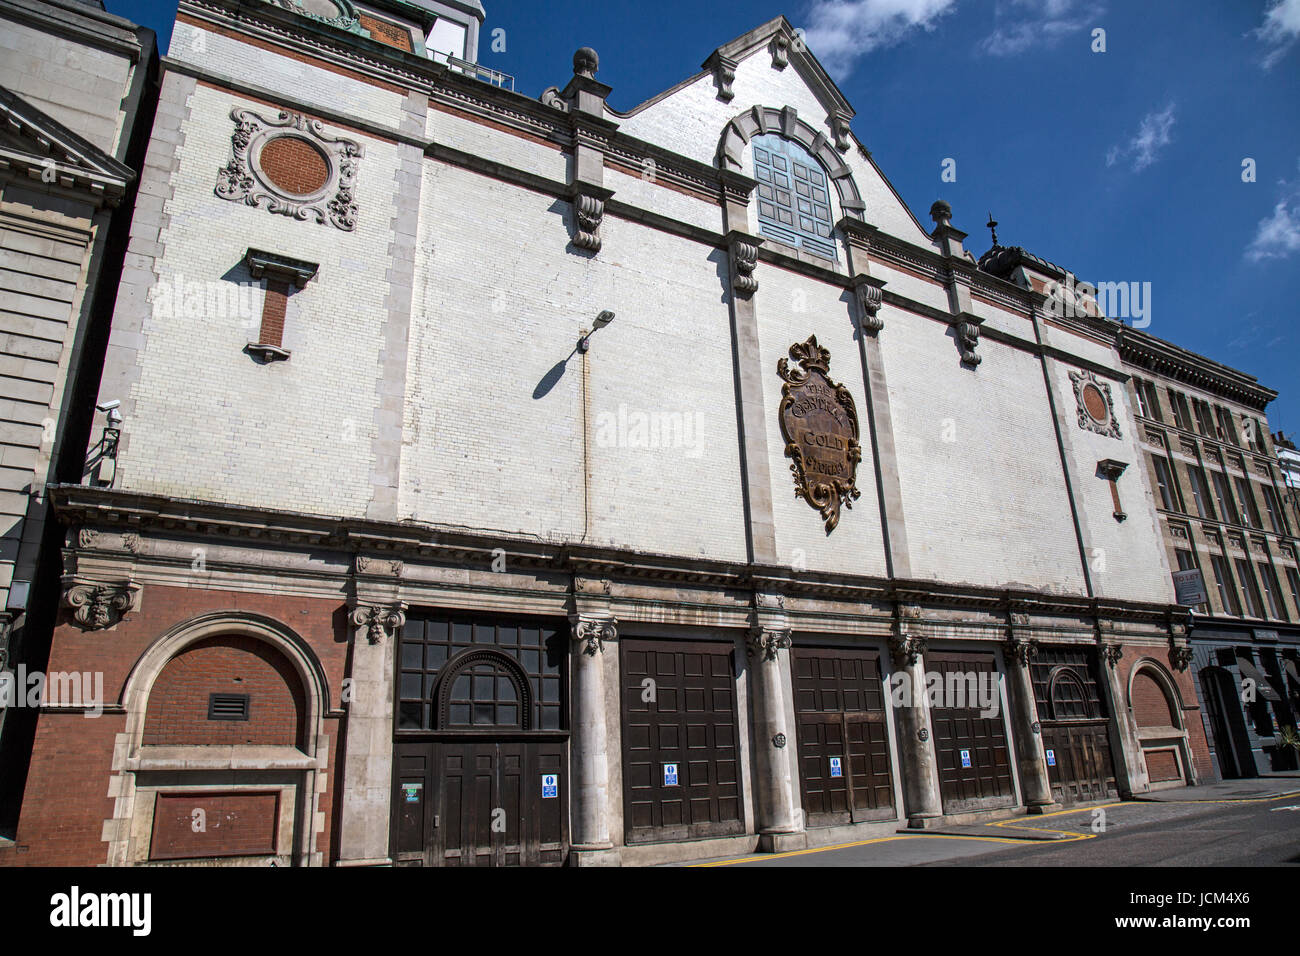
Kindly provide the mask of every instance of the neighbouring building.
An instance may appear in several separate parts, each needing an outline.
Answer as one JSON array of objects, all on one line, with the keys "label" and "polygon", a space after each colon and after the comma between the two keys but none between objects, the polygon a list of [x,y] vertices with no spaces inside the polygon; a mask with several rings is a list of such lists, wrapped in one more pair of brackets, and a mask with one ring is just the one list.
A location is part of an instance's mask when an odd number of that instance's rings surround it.
[{"label": "neighbouring building", "polygon": [[1288,519],[1293,527],[1300,528],[1300,451],[1292,438],[1280,431],[1274,434],[1274,444],[1278,457],[1278,464],[1281,471],[1285,499],[1284,504],[1288,512]]},{"label": "neighbouring building", "polygon": [[[0,321],[0,588],[0,673],[5,684],[44,670],[60,592],[62,530],[50,516],[46,485],[80,478],[111,315],[123,266],[136,179],[152,125],[158,61],[153,32],[106,12],[98,0],[0,0]],[[0,691],[0,837],[13,831],[37,717],[33,708],[12,706],[17,695]]]},{"label": "neighbouring building", "polygon": [[1277,394],[1251,377],[1131,328],[1119,334],[1119,350],[1132,377],[1130,384],[1171,567],[1203,584],[1202,603],[1189,596],[1194,614],[1189,635],[1194,652],[1193,669],[1216,774],[1230,778],[1297,769],[1296,752],[1282,744],[1281,731],[1296,727],[1300,704],[1300,570],[1297,566],[1300,526],[1286,505],[1288,489],[1279,461],[1283,449],[1272,447],[1264,408]]},{"label": "neighbouring building", "polygon": [[997,244],[977,262],[941,200],[924,226],[901,201],[852,127],[853,109],[783,17],[717,48],[694,76],[625,113],[612,108],[592,49],[578,49],[570,78],[533,99],[477,64],[478,4],[388,0],[180,0],[97,402],[121,404],[113,455],[91,453],[83,479],[50,489],[65,530],[62,602],[50,670],[103,673],[103,712],[65,697],[42,707],[16,844],[6,863],[307,865],[634,864],[825,844],[1021,809],[1043,810],[1203,780],[1212,775],[1183,607],[1177,605],[1143,416],[1127,386],[1131,356],[1115,322],[1051,314],[1041,280],[1052,264]]}]

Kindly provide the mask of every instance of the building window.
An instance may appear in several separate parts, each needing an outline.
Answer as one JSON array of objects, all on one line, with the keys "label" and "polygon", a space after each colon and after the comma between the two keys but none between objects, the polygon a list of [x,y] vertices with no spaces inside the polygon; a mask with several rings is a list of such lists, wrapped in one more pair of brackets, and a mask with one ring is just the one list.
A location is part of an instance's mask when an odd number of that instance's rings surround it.
[{"label": "building window", "polygon": [[1190,411],[1185,396],[1171,388],[1167,389],[1170,400],[1171,408],[1174,414],[1176,425],[1186,431],[1192,431],[1192,424]]},{"label": "building window", "polygon": [[1165,510],[1174,511],[1180,510],[1177,505],[1176,490],[1172,478],[1171,471],[1168,461],[1162,456],[1153,455],[1152,460],[1154,465],[1158,487]]},{"label": "building window", "polygon": [[1208,403],[1200,399],[1194,399],[1194,404],[1198,429],[1204,436],[1213,438],[1217,436],[1217,430],[1215,425],[1211,408]]},{"label": "building window", "polygon": [[1262,528],[1259,513],[1253,497],[1250,491],[1248,479],[1234,475],[1234,480],[1243,508],[1244,523],[1250,527]]},{"label": "building window", "polygon": [[1288,617],[1282,602],[1279,583],[1273,568],[1268,562],[1261,561],[1256,563],[1260,574],[1260,581],[1264,591],[1264,597],[1273,618],[1286,621]]},{"label": "building window", "polygon": [[1137,401],[1140,416],[1146,418],[1152,418],[1153,416],[1148,405],[1145,388],[1145,381],[1135,378],[1134,381],[1134,389]]},{"label": "building window", "polygon": [[1293,605],[1300,613],[1300,574],[1295,567],[1285,567],[1285,574],[1287,578],[1289,589],[1292,595]]},{"label": "building window", "polygon": [[1215,516],[1210,501],[1210,493],[1203,470],[1198,464],[1187,464],[1188,477],[1198,515],[1203,518],[1213,519]]},{"label": "building window", "polygon": [[1286,529],[1282,521],[1280,504],[1274,488],[1269,485],[1263,485],[1262,489],[1266,512],[1273,530],[1279,534],[1286,534]]},{"label": "building window", "polygon": [[[1179,571],[1200,570],[1194,554],[1191,550],[1183,548],[1175,548]],[[1208,612],[1208,608],[1206,604],[1200,604],[1195,606],[1196,611],[1203,614]]]},{"label": "building window", "polygon": [[753,138],[754,173],[758,181],[758,217],[760,233],[785,244],[802,248],[821,257],[833,260],[837,258],[832,236],[831,211],[827,177],[817,162],[797,144],[774,134],[767,134]]},{"label": "building window", "polygon": [[1140,391],[1145,395],[1145,404],[1150,413],[1150,417],[1159,422],[1163,423],[1163,417],[1160,408],[1157,388],[1152,382],[1146,381],[1141,381],[1140,386]]},{"label": "building window", "polygon": [[1235,524],[1240,523],[1227,481],[1226,476],[1221,472],[1212,470],[1211,475],[1219,514],[1223,520]]},{"label": "building window", "polygon": [[1232,419],[1232,414],[1225,408],[1221,406],[1216,406],[1215,411],[1218,427],[1218,436],[1221,441],[1236,445],[1238,441]]},{"label": "building window", "polygon": [[[563,729],[563,681],[567,629],[536,619],[499,619],[467,614],[433,612],[410,615],[402,630],[399,667],[398,730],[437,730],[442,719],[457,727],[498,725],[553,730]],[[463,661],[445,689],[438,682],[445,665],[456,659]],[[448,710],[441,718],[437,712],[439,691]],[[486,652],[467,659],[464,654],[475,651]],[[527,681],[526,693],[521,693],[520,680]]]},{"label": "building window", "polygon": [[1247,615],[1252,617],[1263,618],[1264,614],[1260,595],[1249,561],[1245,558],[1237,558],[1235,562],[1241,586],[1241,590]]},{"label": "building window", "polygon": [[1212,554],[1211,561],[1218,593],[1224,611],[1232,616],[1240,616],[1241,611],[1227,561],[1222,555]]}]

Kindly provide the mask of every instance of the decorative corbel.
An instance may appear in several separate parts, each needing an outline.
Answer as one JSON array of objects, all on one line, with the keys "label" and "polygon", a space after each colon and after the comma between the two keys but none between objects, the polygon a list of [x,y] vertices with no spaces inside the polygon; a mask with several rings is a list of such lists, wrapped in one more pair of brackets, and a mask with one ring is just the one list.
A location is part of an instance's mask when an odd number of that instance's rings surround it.
[{"label": "decorative corbel", "polygon": [[63,599],[64,605],[72,609],[74,620],[85,630],[97,630],[111,628],[122,620],[128,612],[138,610],[142,588],[139,584],[127,580],[119,582],[78,581],[65,588]]},{"label": "decorative corbel", "polygon": [[783,31],[777,31],[769,45],[769,50],[772,57],[772,69],[782,70],[789,64],[789,39]]},{"label": "decorative corbel", "polygon": [[851,144],[850,138],[851,134],[850,123],[851,115],[837,110],[830,116],[830,124],[836,148],[841,152],[847,152]]},{"label": "decorative corbel", "polygon": [[859,324],[863,332],[875,335],[884,329],[884,323],[878,314],[883,302],[883,294],[882,289],[885,284],[884,280],[876,279],[866,274],[860,274],[853,277],[854,291],[857,299],[860,315]]},{"label": "decorative corbel", "polygon": [[1103,658],[1112,669],[1116,666],[1123,655],[1123,647],[1120,643],[1113,641],[1106,641],[1104,640],[1100,642],[1100,648]]},{"label": "decorative corbel", "polygon": [[754,276],[758,250],[763,240],[749,234],[734,231],[728,234],[727,239],[731,264],[732,286],[735,292],[743,296],[751,295],[758,289],[758,281]]},{"label": "decorative corbel", "polygon": [[968,312],[963,312],[958,315],[953,323],[954,329],[961,354],[961,362],[972,367],[978,366],[982,360],[981,356],[975,351],[979,341],[981,326],[984,320]]},{"label": "decorative corbel", "polygon": [[1013,632],[1008,637],[1005,643],[1006,659],[1010,661],[1014,661],[1023,667],[1028,665],[1033,657],[1037,655],[1040,643],[1035,639],[1026,639],[1020,637]]},{"label": "decorative corbel", "polygon": [[1185,671],[1193,660],[1194,652],[1191,646],[1186,643],[1181,643],[1170,637],[1169,659],[1173,668],[1178,671]]},{"label": "decorative corbel", "polygon": [[595,253],[600,251],[602,244],[600,231],[605,209],[605,202],[614,194],[611,190],[585,183],[575,183],[571,189],[573,206],[575,215],[575,232],[572,241],[575,246]]},{"label": "decorative corbel", "polygon": [[732,86],[735,78],[738,61],[724,55],[720,51],[716,51],[703,63],[703,68],[712,72],[714,81],[717,88],[717,98],[724,102],[730,102],[734,97]]},{"label": "decorative corbel", "polygon": [[368,640],[372,644],[378,644],[387,638],[394,637],[405,623],[406,617],[406,605],[401,602],[390,605],[359,605],[353,610],[351,618],[354,625],[366,628]]}]

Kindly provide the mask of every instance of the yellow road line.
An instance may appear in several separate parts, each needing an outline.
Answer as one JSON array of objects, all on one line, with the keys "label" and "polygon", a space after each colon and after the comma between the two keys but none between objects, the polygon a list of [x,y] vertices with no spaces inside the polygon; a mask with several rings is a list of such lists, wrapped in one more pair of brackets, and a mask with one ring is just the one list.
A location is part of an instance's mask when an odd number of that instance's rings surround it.
[{"label": "yellow road line", "polygon": [[895,841],[921,838],[977,841],[1001,843],[1007,845],[1024,845],[1028,843],[1044,842],[1012,837],[1002,838],[995,837],[916,833],[914,834],[897,834],[892,836],[777,853],[767,853],[729,860],[690,864],[692,868],[725,866],[748,862],[760,862],[764,861]]}]

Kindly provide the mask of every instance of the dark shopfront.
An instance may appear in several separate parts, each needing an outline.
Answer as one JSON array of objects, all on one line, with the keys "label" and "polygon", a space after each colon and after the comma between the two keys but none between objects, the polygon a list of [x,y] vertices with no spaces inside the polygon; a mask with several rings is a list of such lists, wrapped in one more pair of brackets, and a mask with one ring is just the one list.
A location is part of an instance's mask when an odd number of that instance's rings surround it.
[{"label": "dark shopfront", "polygon": [[1224,780],[1297,770],[1297,752],[1281,744],[1283,730],[1296,728],[1300,707],[1300,629],[1235,627],[1194,623],[1189,635],[1194,652],[1195,679],[1214,769]]}]

